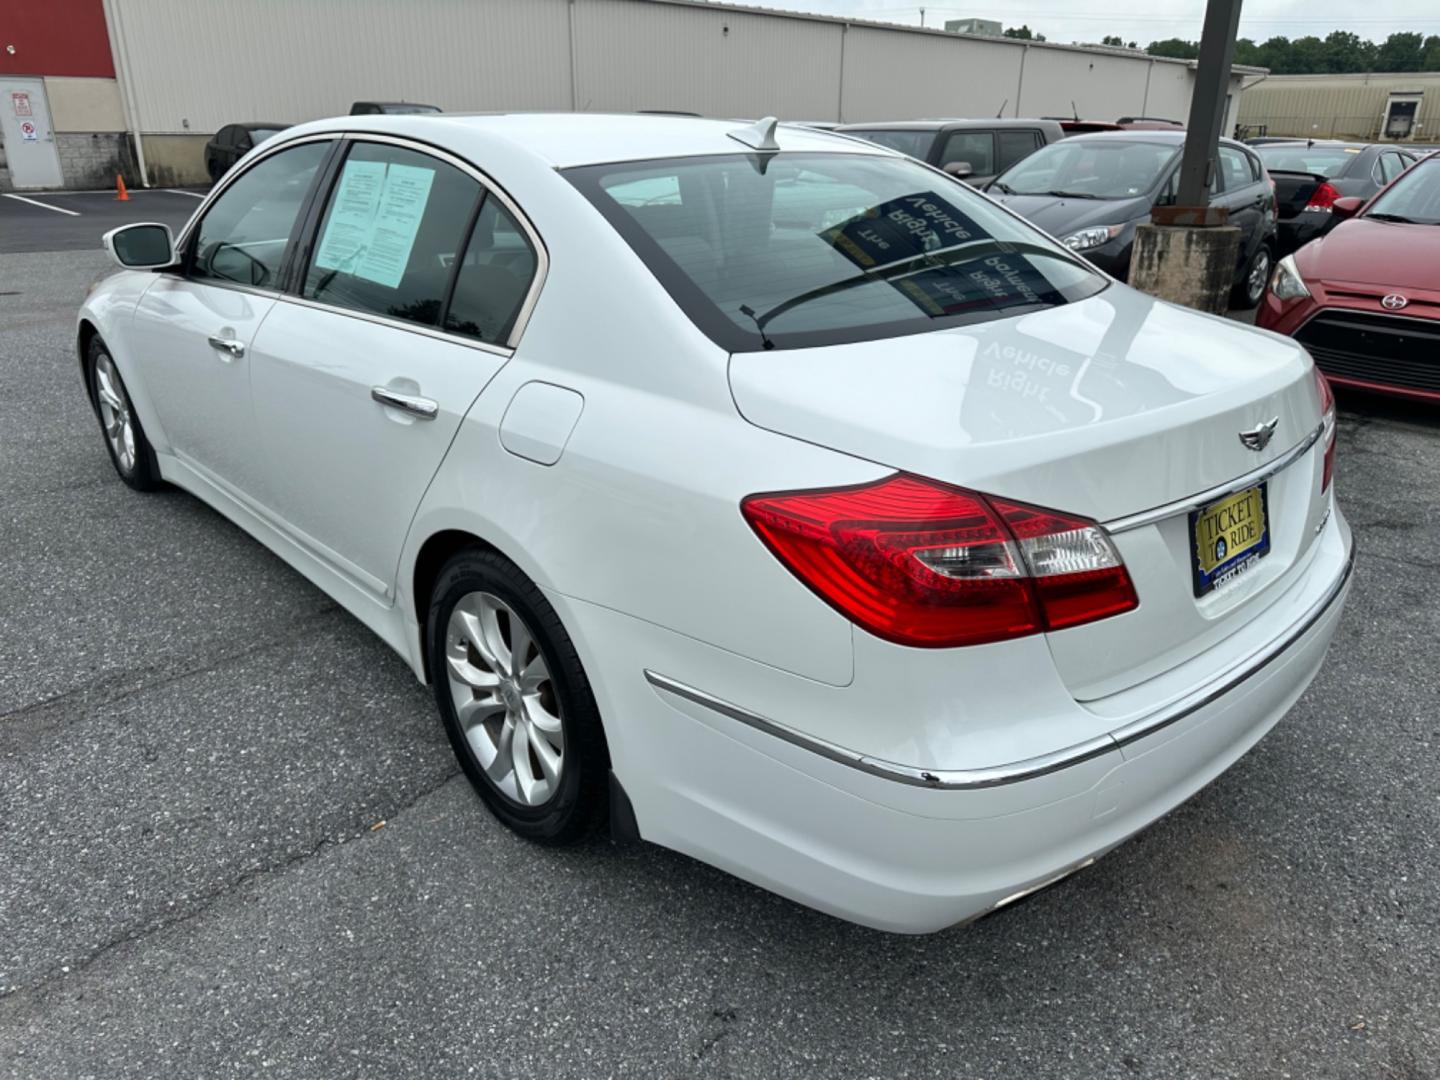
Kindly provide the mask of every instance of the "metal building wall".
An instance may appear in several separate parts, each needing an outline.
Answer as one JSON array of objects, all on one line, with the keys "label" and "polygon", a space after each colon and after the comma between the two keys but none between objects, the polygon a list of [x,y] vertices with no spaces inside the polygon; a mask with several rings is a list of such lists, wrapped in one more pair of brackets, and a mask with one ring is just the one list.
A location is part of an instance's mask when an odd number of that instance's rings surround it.
[{"label": "metal building wall", "polygon": [[779,111],[787,118],[820,120],[837,118],[843,25],[726,9],[614,0],[578,0],[574,5],[576,107],[582,110],[680,109],[715,116],[753,117]]},{"label": "metal building wall", "polygon": [[283,4],[260,0],[111,0],[111,18],[121,22],[138,129],[151,133],[211,132],[236,120],[297,121],[344,113],[355,100],[414,100],[434,103],[448,109],[486,110],[571,108],[568,0],[309,0]]},{"label": "metal building wall", "polygon": [[1420,125],[1417,140],[1433,142],[1440,139],[1440,73],[1383,73],[1354,77],[1318,75],[1274,76],[1246,91],[1241,101],[1240,122],[1258,131],[1262,126],[1269,134],[1320,137],[1378,138],[1390,93],[1424,92],[1416,118]]},{"label": "metal building wall", "polygon": [[1008,42],[990,42],[952,35],[925,35],[872,27],[851,26],[844,36],[843,120],[851,122],[946,116],[995,116],[1009,98],[1004,115],[1013,116],[1023,49]]}]

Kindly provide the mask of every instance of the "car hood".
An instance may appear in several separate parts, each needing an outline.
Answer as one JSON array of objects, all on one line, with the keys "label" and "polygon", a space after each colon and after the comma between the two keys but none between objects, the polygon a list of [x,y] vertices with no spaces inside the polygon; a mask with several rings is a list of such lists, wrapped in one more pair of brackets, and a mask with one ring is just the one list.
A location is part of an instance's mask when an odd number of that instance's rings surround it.
[{"label": "car hood", "polygon": [[1404,224],[1372,220],[1362,217],[1341,223],[1322,238],[1304,247],[1295,257],[1303,277],[1324,281],[1339,281],[1400,288],[1436,289],[1436,267],[1440,265],[1440,226]]},{"label": "car hood", "polygon": [[[733,354],[729,370],[732,393],[742,416],[758,426],[915,474],[1107,521],[1149,509],[1218,486],[1257,468],[1303,440],[1319,421],[1318,395],[1305,352],[1290,339],[1161,302],[1116,283],[1089,299],[1025,315],[898,338],[824,347]],[[1270,447],[1261,454],[1245,448],[1237,434],[1278,416],[1280,422]]]},{"label": "car hood", "polygon": [[992,191],[991,197],[1058,239],[1083,228],[1100,225],[1122,224],[1148,213],[1150,205],[1148,197],[1113,200],[1096,200],[1027,195],[1007,195]]}]

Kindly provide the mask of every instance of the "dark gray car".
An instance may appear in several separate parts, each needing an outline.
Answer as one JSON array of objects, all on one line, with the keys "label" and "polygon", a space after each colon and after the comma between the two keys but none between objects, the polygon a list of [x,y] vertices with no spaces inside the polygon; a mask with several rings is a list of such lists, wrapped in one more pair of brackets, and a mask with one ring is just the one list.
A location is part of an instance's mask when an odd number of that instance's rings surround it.
[{"label": "dark gray car", "polygon": [[1354,196],[1367,200],[1417,160],[1418,155],[1409,149],[1392,145],[1298,139],[1284,142],[1270,142],[1255,149],[1276,184],[1279,219],[1279,258],[1328,232],[1336,222],[1331,209],[1336,198]]},{"label": "dark gray car", "polygon": [[[1174,202],[1184,131],[1113,131],[1071,137],[1041,150],[1004,173],[988,187],[988,193],[1118,279],[1127,280],[1136,226],[1150,221],[1152,207]],[[1221,139],[1217,167],[1211,186],[1211,205],[1228,209],[1230,223],[1241,229],[1232,305],[1251,309],[1259,303],[1275,257],[1276,223],[1275,201],[1270,182],[1256,153],[1238,142]]]},{"label": "dark gray car", "polygon": [[975,186],[981,186],[1040,148],[1065,137],[1060,124],[1053,120],[990,119],[938,119],[843,125],[835,129],[837,133],[855,136],[902,153],[947,171]]}]

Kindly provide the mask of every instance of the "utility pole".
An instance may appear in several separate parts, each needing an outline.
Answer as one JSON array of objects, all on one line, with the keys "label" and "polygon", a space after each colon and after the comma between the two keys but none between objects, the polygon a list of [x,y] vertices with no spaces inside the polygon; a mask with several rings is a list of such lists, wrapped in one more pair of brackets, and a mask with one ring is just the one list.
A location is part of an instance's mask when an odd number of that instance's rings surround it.
[{"label": "utility pole", "polygon": [[1138,226],[1132,255],[1131,282],[1137,288],[1166,300],[1220,314],[1227,310],[1239,253],[1240,231],[1229,224],[1226,208],[1210,206],[1210,179],[1217,167],[1218,144],[1227,112],[1227,99],[1242,0],[1208,0],[1174,204],[1154,207],[1149,224]]},{"label": "utility pole", "polygon": [[926,10],[924,6],[919,8],[920,18],[920,25],[923,29],[925,26],[925,14]]}]

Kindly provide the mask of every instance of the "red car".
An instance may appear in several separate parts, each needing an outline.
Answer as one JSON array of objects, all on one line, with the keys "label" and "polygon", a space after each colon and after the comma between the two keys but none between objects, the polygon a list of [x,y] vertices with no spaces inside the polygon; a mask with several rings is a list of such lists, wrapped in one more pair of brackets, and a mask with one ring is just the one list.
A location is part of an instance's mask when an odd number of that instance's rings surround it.
[{"label": "red car", "polygon": [[1257,326],[1292,336],[1304,345],[1331,382],[1409,397],[1440,401],[1440,154],[1434,154],[1411,167],[1365,204],[1358,198],[1340,198],[1331,212],[1348,218],[1328,233],[1278,262],[1257,317]]}]

